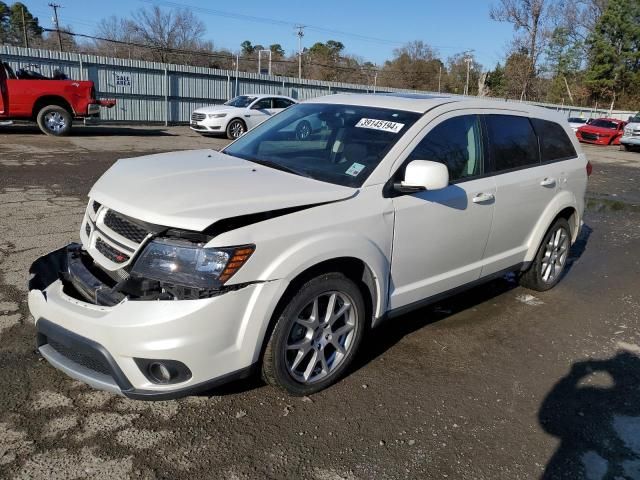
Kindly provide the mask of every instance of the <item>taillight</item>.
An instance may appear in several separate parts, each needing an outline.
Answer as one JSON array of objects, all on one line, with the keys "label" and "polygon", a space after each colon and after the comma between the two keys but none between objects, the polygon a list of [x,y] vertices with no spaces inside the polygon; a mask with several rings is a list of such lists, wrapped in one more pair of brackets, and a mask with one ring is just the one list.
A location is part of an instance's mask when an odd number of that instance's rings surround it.
[{"label": "taillight", "polygon": [[593,169],[593,167],[590,161],[588,161],[586,167],[587,176],[591,176]]}]

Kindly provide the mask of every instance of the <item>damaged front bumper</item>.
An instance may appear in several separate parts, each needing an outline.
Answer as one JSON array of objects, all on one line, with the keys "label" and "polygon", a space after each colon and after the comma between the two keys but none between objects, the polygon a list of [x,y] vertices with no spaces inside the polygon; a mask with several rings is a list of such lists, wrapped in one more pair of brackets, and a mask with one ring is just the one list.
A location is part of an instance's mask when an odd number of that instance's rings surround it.
[{"label": "damaged front bumper", "polygon": [[[72,244],[36,260],[30,269],[29,292],[29,308],[35,320],[38,333],[37,348],[49,363],[71,376],[96,388],[140,399],[163,399],[184,396],[248,375],[259,358],[263,337],[277,300],[287,285],[277,281],[252,284],[214,297],[195,300],[133,300],[102,281],[87,263],[86,254],[78,244]],[[157,361],[183,366],[187,373],[176,377],[176,383],[160,383],[147,371],[148,365]]]}]

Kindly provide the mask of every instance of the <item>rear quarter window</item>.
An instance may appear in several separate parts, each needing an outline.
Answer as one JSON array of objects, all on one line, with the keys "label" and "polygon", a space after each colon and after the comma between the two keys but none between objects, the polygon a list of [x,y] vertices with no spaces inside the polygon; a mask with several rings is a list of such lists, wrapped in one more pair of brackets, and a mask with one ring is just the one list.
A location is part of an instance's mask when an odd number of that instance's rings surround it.
[{"label": "rear quarter window", "polygon": [[538,165],[540,161],[537,137],[528,118],[519,116],[492,114],[485,116],[486,127],[490,154],[494,171],[497,172],[516,169]]},{"label": "rear quarter window", "polygon": [[539,140],[541,157],[542,162],[556,161],[576,157],[577,155],[575,149],[564,128],[555,122],[538,119],[532,119],[533,125]]}]

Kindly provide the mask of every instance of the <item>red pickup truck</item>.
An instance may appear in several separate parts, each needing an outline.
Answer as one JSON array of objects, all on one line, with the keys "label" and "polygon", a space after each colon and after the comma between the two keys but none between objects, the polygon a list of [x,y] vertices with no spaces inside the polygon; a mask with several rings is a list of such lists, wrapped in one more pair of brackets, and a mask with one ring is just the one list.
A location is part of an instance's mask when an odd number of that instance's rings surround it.
[{"label": "red pickup truck", "polygon": [[7,120],[34,120],[46,135],[61,136],[69,134],[74,118],[99,117],[100,107],[110,108],[115,105],[115,100],[96,100],[95,95],[95,89],[93,81],[79,81],[66,79],[62,74],[53,79],[48,78],[34,72],[22,71],[14,72],[8,63],[0,63],[0,121]]}]

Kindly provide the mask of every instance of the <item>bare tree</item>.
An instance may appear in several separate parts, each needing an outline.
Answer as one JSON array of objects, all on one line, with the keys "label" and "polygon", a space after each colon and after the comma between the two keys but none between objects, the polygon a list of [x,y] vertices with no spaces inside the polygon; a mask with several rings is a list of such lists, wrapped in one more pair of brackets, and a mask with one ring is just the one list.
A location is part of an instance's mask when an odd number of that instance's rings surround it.
[{"label": "bare tree", "polygon": [[498,4],[491,7],[490,12],[490,17],[497,21],[511,23],[518,35],[515,40],[514,50],[525,51],[529,59],[527,70],[522,87],[521,99],[525,98],[530,87],[532,79],[536,76],[536,69],[539,57],[542,52],[552,30],[552,26],[557,19],[554,15],[561,9],[561,0],[500,0]]},{"label": "bare tree", "polygon": [[172,54],[172,50],[201,50],[207,46],[203,44],[202,38],[206,32],[206,28],[203,22],[196,17],[191,11],[185,9],[172,11],[164,11],[156,6],[146,9],[141,9],[133,14],[133,20],[125,20],[127,25],[126,29],[130,29],[137,40],[145,44],[156,48],[152,55],[155,60],[163,62],[170,62],[176,57]]}]

